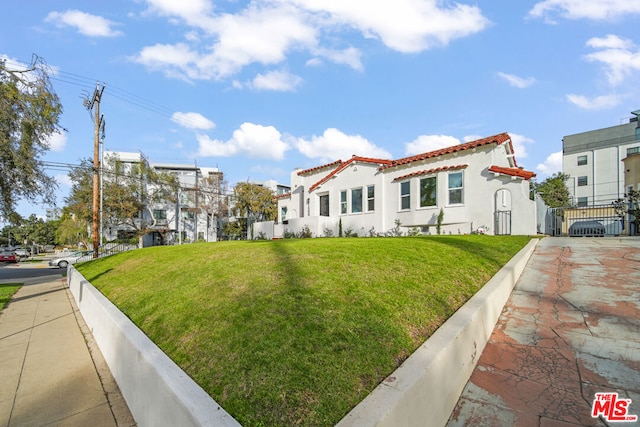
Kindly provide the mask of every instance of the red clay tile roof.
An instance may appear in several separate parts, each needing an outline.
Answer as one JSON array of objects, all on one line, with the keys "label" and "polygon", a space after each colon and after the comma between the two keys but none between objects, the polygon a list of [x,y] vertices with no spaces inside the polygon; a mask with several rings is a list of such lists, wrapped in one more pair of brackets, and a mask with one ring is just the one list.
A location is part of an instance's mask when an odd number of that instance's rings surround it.
[{"label": "red clay tile roof", "polygon": [[339,161],[340,165],[335,169],[319,181],[314,184],[309,188],[309,192],[312,192],[318,187],[324,183],[351,164],[356,162],[367,163],[373,163],[379,165],[387,165],[392,164],[390,160],[370,158],[357,156],[354,156],[348,160],[344,162]]},{"label": "red clay tile roof", "polygon": [[491,172],[512,176],[522,178],[528,180],[536,176],[535,172],[528,171],[518,168],[513,168],[503,167],[492,165],[487,169]]},{"label": "red clay tile roof", "polygon": [[448,166],[439,167],[427,170],[417,171],[410,174],[405,175],[398,177],[393,180],[394,182],[418,176],[424,175],[431,174],[443,171],[452,170],[464,169],[468,167],[467,163],[462,165]]},{"label": "red clay tile roof", "polygon": [[513,148],[510,136],[506,133],[503,133],[496,135],[441,149],[395,160],[389,165],[384,166],[380,169],[385,169],[396,166],[407,164],[418,161],[440,156],[445,154],[449,154],[471,149],[495,143],[498,145],[507,142],[509,143],[510,153],[513,154]]},{"label": "red clay tile roof", "polygon": [[338,160],[331,163],[304,170],[299,171],[297,174],[299,176],[315,172],[322,169],[331,167],[336,166],[342,164],[342,160]]}]

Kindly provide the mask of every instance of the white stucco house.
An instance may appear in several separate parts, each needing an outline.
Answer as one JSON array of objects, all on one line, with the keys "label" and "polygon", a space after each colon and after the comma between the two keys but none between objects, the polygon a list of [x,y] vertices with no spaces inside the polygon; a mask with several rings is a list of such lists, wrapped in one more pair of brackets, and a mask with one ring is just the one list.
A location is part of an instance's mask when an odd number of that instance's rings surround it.
[{"label": "white stucco house", "polygon": [[536,234],[536,206],[529,196],[529,181],[535,174],[518,167],[510,137],[507,132],[462,144],[395,160],[388,160],[357,156],[305,170],[294,170],[291,175],[291,192],[278,197],[278,221],[254,224],[254,236],[276,238],[308,228],[314,237],[337,235],[341,224],[343,230],[361,236],[376,235],[387,232],[400,224],[400,230],[406,234],[410,229],[425,234],[436,234],[439,212],[443,212],[441,232],[448,234],[467,234],[472,233],[530,235]]}]

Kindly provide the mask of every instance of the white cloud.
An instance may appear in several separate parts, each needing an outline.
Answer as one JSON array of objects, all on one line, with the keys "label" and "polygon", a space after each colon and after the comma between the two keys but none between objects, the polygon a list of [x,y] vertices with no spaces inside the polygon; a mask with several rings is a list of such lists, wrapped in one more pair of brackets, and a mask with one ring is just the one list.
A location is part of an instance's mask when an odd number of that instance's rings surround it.
[{"label": "white cloud", "polygon": [[50,149],[55,152],[62,152],[66,146],[67,140],[67,135],[64,133],[56,132],[51,134],[47,141]]},{"label": "white cloud", "polygon": [[189,129],[200,130],[210,130],[215,128],[215,123],[202,115],[198,113],[192,112],[182,113],[184,112],[175,112],[171,118],[172,121],[180,125]]},{"label": "white cloud", "polygon": [[362,70],[361,51],[356,47],[342,47],[341,35],[357,31],[365,38],[376,38],[393,50],[401,52],[418,52],[434,47],[445,46],[454,39],[468,36],[483,30],[489,23],[478,7],[454,3],[444,6],[437,0],[399,0],[394,2],[357,0],[328,0],[321,2],[310,0],[292,0],[250,1],[246,7],[234,13],[225,13],[205,0],[196,0],[177,2],[170,0],[147,0],[148,13],[168,18],[171,23],[188,25],[184,41],[191,44],[159,45],[144,47],[134,60],[154,70],[162,70],[167,76],[188,79],[222,79],[236,74],[249,64],[273,65],[283,63],[291,52],[305,52],[316,58],[310,60],[309,64],[317,64],[320,59],[346,65],[355,70]]},{"label": "white cloud", "polygon": [[583,109],[590,110],[600,110],[615,107],[621,102],[622,98],[621,95],[613,94],[598,96],[591,98],[582,95],[568,94],[566,96],[569,102]]},{"label": "white cloud", "polygon": [[190,79],[196,79],[201,78],[200,73],[195,65],[199,60],[199,55],[191,50],[187,44],[179,43],[174,45],[158,44],[151,46],[144,47],[136,57],[132,58],[133,61],[141,64],[152,70],[163,71],[166,76],[175,78]]},{"label": "white cloud", "polygon": [[504,72],[497,72],[498,76],[505,80],[512,86],[518,88],[526,88],[532,85],[535,81],[535,79],[531,77],[527,78],[523,78],[512,74],[502,73]]},{"label": "white cloud", "polygon": [[536,170],[540,175],[545,176],[550,176],[557,172],[563,171],[562,170],[563,155],[562,151],[558,151],[560,152],[555,152],[549,155],[544,162],[537,165]]},{"label": "white cloud", "polygon": [[119,24],[102,17],[90,14],[77,10],[68,10],[64,12],[50,12],[45,19],[45,22],[50,22],[59,27],[75,27],[79,33],[91,37],[114,37],[123,35],[122,31],[117,31],[112,27]]},{"label": "white cloud", "polygon": [[525,136],[509,132],[511,138],[515,156],[516,156],[516,160],[528,157],[528,155],[525,144],[529,144],[534,142],[534,140]]},{"label": "white cloud", "polygon": [[329,128],[324,131],[322,136],[313,136],[310,141],[302,138],[297,139],[295,144],[298,150],[308,158],[320,159],[323,161],[332,161],[340,159],[345,160],[355,155],[366,157],[391,159],[391,154],[382,148],[378,147],[360,135],[347,135],[335,128]]},{"label": "white cloud", "polygon": [[59,174],[54,176],[54,179],[59,185],[67,187],[72,187],[73,183],[71,179],[68,174]]},{"label": "white cloud", "polygon": [[393,2],[385,1],[355,0],[348,1],[340,0],[325,0],[321,2],[314,0],[292,0],[298,5],[306,10],[327,17],[326,25],[351,27],[359,31],[363,36],[378,39],[388,47],[400,52],[418,52],[435,47],[447,45],[450,41],[476,33],[484,29],[489,23],[478,7],[455,3],[442,7],[443,2],[432,0],[397,0]]},{"label": "white cloud", "polygon": [[640,49],[630,40],[621,38],[614,35],[608,35],[603,38],[593,38],[587,41],[587,45],[596,49],[602,50],[586,55],[585,59],[590,62],[599,62],[603,64],[606,72],[609,84],[614,85],[618,85],[624,82],[626,78],[636,72],[640,71]]},{"label": "white cloud", "polygon": [[533,8],[529,11],[529,15],[535,18],[544,18],[553,23],[552,15],[558,15],[564,18],[571,19],[612,20],[625,16],[640,13],[640,10],[633,1],[623,0],[545,0],[535,4]]},{"label": "white cloud", "polygon": [[265,74],[259,74],[255,77],[250,85],[254,89],[258,90],[281,91],[294,91],[298,85],[302,82],[302,78],[296,75],[283,71],[272,71]]},{"label": "white cloud", "polygon": [[[183,43],[145,47],[134,60],[154,70],[163,70],[167,76],[194,79],[220,79],[236,74],[244,67],[253,63],[271,65],[283,62],[290,51],[316,46],[317,41],[315,28],[305,21],[304,14],[299,10],[286,4],[282,5],[250,3],[248,7],[236,14],[213,14],[199,1],[188,3],[190,7],[184,9],[177,3],[166,0],[149,1],[152,6],[151,10],[164,16],[174,17],[204,32],[209,38],[214,40],[205,51],[197,51]],[[179,57],[167,55],[167,50],[179,52]]]},{"label": "white cloud", "polygon": [[445,135],[421,135],[413,141],[405,145],[405,155],[409,156],[424,153],[460,144],[460,140],[454,137]]},{"label": "white cloud", "polygon": [[211,12],[212,6],[211,2],[208,0],[182,0],[178,2],[174,0],[147,0],[150,11],[152,11],[165,16],[175,16],[180,17],[188,21],[193,20],[197,20],[199,16],[207,15]]},{"label": "white cloud", "polygon": [[[359,71],[363,71],[364,67],[361,61],[362,54],[360,50],[353,47],[352,47],[341,50],[334,50],[321,48],[313,51],[314,54],[324,58],[334,63],[347,65],[353,69]],[[311,58],[307,63],[307,65],[317,65]],[[320,58],[314,58],[316,61],[321,62]]]},{"label": "white cloud", "polygon": [[205,135],[197,135],[199,146],[198,156],[207,157],[211,156],[228,157],[238,155],[245,155],[249,157],[273,159],[278,160],[283,159],[285,152],[289,149],[289,145],[283,141],[281,133],[275,128],[271,126],[264,126],[246,122],[238,129],[234,131],[232,138],[227,141],[215,140]]}]

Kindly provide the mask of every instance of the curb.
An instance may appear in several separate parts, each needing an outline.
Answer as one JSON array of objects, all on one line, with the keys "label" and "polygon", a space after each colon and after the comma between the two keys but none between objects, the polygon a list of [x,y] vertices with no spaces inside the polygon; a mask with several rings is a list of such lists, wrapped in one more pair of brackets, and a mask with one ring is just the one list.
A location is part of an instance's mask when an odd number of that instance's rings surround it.
[{"label": "curb", "polygon": [[[445,426],[481,354],[516,283],[539,240],[534,238],[497,273],[462,307],[451,317],[395,371],[338,423],[336,427]],[[69,288],[84,319],[91,331],[138,425],[143,426],[166,425],[240,427],[239,423],[235,420],[170,359],[138,328],[73,267],[69,265],[68,274]]]}]

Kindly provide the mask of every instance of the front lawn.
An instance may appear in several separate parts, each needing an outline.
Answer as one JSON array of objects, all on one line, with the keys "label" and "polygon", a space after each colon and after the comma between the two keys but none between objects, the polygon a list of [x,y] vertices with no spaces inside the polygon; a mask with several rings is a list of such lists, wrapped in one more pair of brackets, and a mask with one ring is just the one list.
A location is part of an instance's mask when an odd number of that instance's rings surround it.
[{"label": "front lawn", "polygon": [[150,248],[127,252],[77,265],[77,269],[112,301],[243,426],[332,426],[369,393],[531,239],[521,236],[480,236],[474,235],[388,238],[328,238],[243,242],[226,242]]},{"label": "front lawn", "polygon": [[0,284],[0,311],[7,305],[11,298],[17,291],[22,285],[22,283],[9,283],[5,284]]}]

